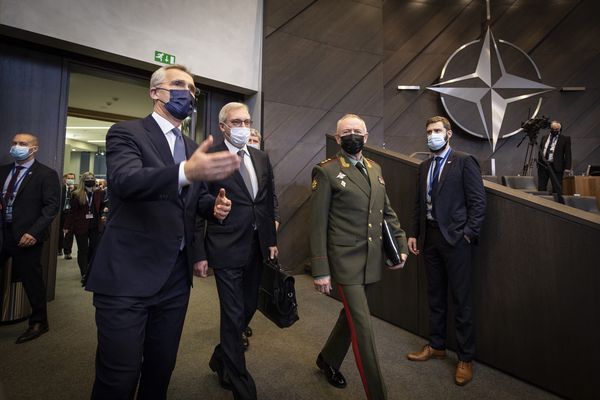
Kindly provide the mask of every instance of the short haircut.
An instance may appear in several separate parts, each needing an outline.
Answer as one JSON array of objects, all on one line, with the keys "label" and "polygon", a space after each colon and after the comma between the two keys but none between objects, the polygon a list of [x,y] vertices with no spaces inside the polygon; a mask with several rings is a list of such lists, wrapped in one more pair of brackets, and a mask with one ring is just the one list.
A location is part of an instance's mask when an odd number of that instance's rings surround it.
[{"label": "short haircut", "polygon": [[347,119],[354,118],[352,119],[357,119],[361,121],[364,127],[365,132],[365,134],[367,130],[365,121],[359,116],[355,114],[348,113],[341,117],[337,122],[336,127],[336,132],[339,128],[339,124],[340,126],[341,122]]},{"label": "short haircut", "polygon": [[165,80],[166,71],[172,69],[176,69],[185,72],[193,78],[192,73],[188,69],[188,68],[183,65],[179,64],[173,64],[171,65],[163,66],[156,70],[152,75],[150,81],[150,88],[156,87]]},{"label": "short haircut", "polygon": [[430,125],[431,124],[438,122],[442,122],[443,125],[446,130],[452,130],[451,125],[448,119],[442,116],[436,116],[429,118],[426,122],[426,127]]},{"label": "short haircut", "polygon": [[17,133],[16,133],[14,137],[15,137],[18,135],[26,135],[31,137],[32,139],[32,145],[37,146],[39,146],[39,140],[37,136],[35,134],[27,132],[19,132]]},{"label": "short haircut", "polygon": [[67,178],[70,174],[71,175],[75,176],[75,174],[70,172],[65,174],[64,173],[63,178]]},{"label": "short haircut", "polygon": [[219,113],[219,121],[220,123],[224,123],[227,119],[228,113],[232,110],[243,108],[249,113],[249,111],[248,106],[242,103],[238,102],[232,102],[225,104],[221,109]]},{"label": "short haircut", "polygon": [[559,121],[555,120],[553,120],[550,125],[557,124],[561,127],[559,128],[562,129],[562,125]]}]

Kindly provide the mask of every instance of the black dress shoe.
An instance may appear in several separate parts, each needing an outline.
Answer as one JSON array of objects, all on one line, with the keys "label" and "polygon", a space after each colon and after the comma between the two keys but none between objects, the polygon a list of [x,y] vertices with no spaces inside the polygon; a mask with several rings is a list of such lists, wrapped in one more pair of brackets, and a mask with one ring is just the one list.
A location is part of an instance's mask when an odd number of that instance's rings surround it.
[{"label": "black dress shoe", "polygon": [[29,326],[27,330],[21,335],[17,339],[15,343],[18,344],[26,342],[37,338],[43,334],[49,331],[49,327],[47,323],[43,324],[44,323],[34,323],[33,325]]},{"label": "black dress shoe", "polygon": [[244,351],[247,351],[249,347],[249,341],[248,337],[244,331],[242,334],[242,341],[244,349]]},{"label": "black dress shoe", "polygon": [[328,382],[333,386],[339,388],[345,388],[347,385],[346,381],[344,377],[339,370],[336,369],[326,363],[321,354],[319,354],[316,363],[318,367],[322,370],[326,377]]},{"label": "black dress shoe", "polygon": [[244,332],[247,337],[251,337],[253,334],[252,328],[249,325],[245,330]]},{"label": "black dress shoe", "polygon": [[213,355],[209,362],[209,366],[212,371],[218,374],[219,383],[221,387],[228,390],[232,389],[231,383],[228,378],[224,375],[222,363]]}]

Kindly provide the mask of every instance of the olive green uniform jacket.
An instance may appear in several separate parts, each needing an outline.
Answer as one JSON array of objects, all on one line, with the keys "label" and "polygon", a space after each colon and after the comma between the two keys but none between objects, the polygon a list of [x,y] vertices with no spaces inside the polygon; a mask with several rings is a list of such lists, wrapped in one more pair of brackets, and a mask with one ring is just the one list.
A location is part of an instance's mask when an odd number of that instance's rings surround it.
[{"label": "olive green uniform jacket", "polygon": [[382,242],[382,223],[384,218],[397,238],[402,253],[408,254],[405,234],[401,227],[395,212],[390,206],[380,166],[373,161],[363,157],[363,161],[368,171],[369,183],[357,167],[353,166],[344,153],[340,152],[336,157],[324,161],[315,166],[312,173],[311,224],[311,251],[312,273],[315,278],[328,275],[336,282],[343,285],[370,284],[380,280],[385,257]]}]

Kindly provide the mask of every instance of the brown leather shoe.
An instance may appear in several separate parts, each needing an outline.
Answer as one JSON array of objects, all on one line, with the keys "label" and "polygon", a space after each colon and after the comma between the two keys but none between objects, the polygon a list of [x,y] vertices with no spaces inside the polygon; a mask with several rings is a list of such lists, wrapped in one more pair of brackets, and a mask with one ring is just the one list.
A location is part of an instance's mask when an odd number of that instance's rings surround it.
[{"label": "brown leather shoe", "polygon": [[433,348],[429,345],[425,345],[421,351],[407,354],[407,358],[412,361],[426,361],[432,358],[438,359],[442,359],[446,357],[446,350],[438,350]]},{"label": "brown leather shoe", "polygon": [[472,362],[467,362],[459,361],[456,368],[455,377],[455,383],[460,386],[464,386],[471,381],[473,377]]}]

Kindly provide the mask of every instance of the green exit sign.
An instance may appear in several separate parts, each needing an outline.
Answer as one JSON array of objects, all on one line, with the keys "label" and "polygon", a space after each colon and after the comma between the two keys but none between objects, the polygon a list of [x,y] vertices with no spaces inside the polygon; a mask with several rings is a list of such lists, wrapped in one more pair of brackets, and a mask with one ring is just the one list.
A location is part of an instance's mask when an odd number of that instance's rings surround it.
[{"label": "green exit sign", "polygon": [[165,64],[175,64],[175,56],[159,51],[155,51],[154,60]]}]

